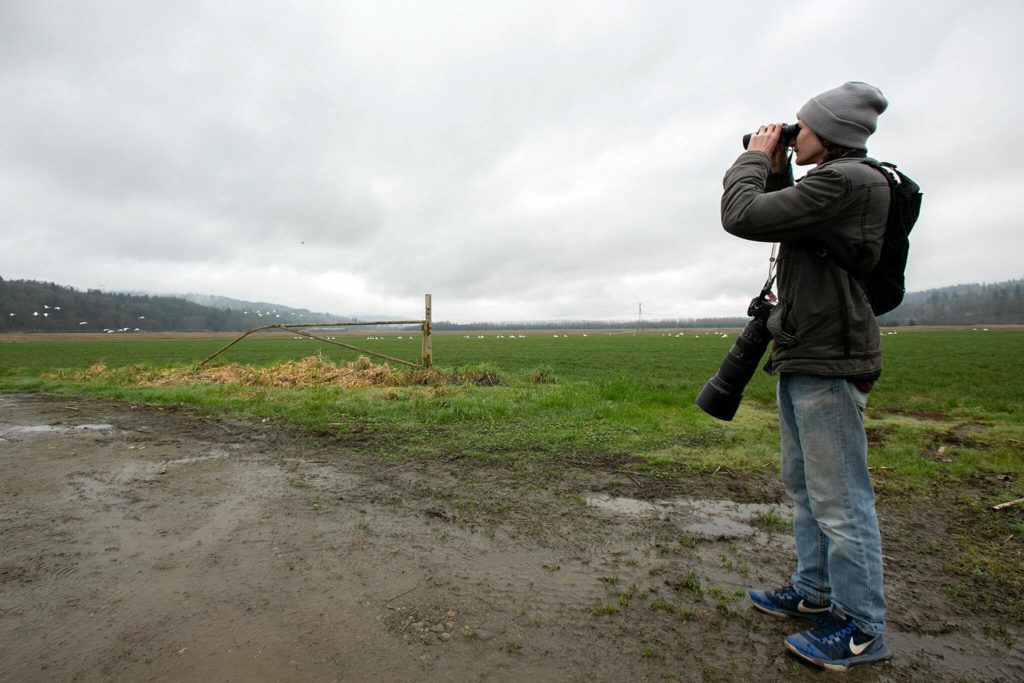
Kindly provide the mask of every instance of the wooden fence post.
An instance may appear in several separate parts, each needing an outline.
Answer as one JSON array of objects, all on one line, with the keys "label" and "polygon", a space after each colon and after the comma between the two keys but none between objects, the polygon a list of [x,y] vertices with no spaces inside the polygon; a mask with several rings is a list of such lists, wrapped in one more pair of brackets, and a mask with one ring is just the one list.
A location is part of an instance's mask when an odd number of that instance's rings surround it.
[{"label": "wooden fence post", "polygon": [[431,294],[425,294],[425,316],[422,325],[422,359],[421,364],[426,368],[432,367],[431,318]]}]

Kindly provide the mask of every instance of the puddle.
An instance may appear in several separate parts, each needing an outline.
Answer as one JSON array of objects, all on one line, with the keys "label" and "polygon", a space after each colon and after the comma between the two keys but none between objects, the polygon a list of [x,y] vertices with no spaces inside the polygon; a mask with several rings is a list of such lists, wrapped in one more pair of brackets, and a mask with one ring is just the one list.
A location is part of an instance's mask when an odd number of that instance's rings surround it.
[{"label": "puddle", "polygon": [[779,504],[743,503],[727,500],[681,498],[647,501],[625,497],[613,497],[602,493],[584,497],[587,505],[613,514],[636,518],[653,517],[666,520],[672,519],[680,523],[684,532],[695,537],[711,539],[745,538],[762,534],[752,523],[758,520],[772,518],[786,525],[792,516],[788,506]]},{"label": "puddle", "polygon": [[633,516],[641,516],[654,513],[668,513],[688,512],[712,516],[727,516],[739,519],[753,519],[770,513],[789,515],[789,507],[779,504],[743,503],[727,500],[718,500],[683,498],[666,499],[647,501],[626,497],[614,497],[603,494],[595,494],[585,497],[586,505],[610,512]]},{"label": "puddle", "polygon": [[231,456],[227,450],[219,448],[213,448],[206,454],[166,460],[132,462],[124,465],[114,479],[118,484],[126,484],[134,480],[147,480],[167,473],[170,469],[186,465],[222,460]]},{"label": "puddle", "polygon": [[231,456],[227,449],[215,448],[205,454],[173,459],[148,461],[144,460],[128,462],[114,472],[101,473],[97,472],[73,473],[68,479],[80,498],[100,500],[122,499],[128,495],[132,486],[138,481],[150,481],[172,473],[179,474],[184,466],[222,460]]},{"label": "puddle", "polygon": [[114,425],[105,423],[98,423],[94,424],[66,425],[10,425],[0,428],[0,436],[7,434],[59,434],[68,433],[80,430],[83,431],[111,431],[115,430]]},{"label": "puddle", "polygon": [[167,460],[165,464],[169,466],[174,466],[191,464],[201,462],[219,460],[230,457],[230,453],[226,450],[221,448],[214,448],[204,455],[191,456]]},{"label": "puddle", "polygon": [[630,516],[641,516],[657,512],[659,508],[657,504],[626,497],[613,497],[602,494],[585,497],[586,505],[610,512]]}]

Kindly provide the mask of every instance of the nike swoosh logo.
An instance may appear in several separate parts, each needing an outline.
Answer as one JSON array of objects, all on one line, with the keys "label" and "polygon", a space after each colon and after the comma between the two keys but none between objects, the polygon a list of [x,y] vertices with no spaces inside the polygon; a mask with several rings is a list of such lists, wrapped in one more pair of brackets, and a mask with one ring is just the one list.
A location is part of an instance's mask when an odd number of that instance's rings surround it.
[{"label": "nike swoosh logo", "polygon": [[797,611],[804,613],[819,613],[825,611],[825,608],[811,608],[805,607],[804,600],[801,600],[797,606]]},{"label": "nike swoosh logo", "polygon": [[856,656],[861,654],[877,639],[873,638],[859,645],[854,642],[853,637],[851,637],[849,643],[849,648],[852,653]]}]

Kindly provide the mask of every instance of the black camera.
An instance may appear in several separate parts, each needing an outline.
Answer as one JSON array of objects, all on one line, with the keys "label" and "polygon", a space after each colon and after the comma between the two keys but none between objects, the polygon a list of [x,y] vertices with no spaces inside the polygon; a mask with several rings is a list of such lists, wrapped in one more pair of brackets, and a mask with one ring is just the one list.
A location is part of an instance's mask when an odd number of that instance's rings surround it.
[{"label": "black camera", "polygon": [[767,327],[767,321],[774,305],[768,298],[767,290],[752,300],[747,313],[751,318],[723,361],[718,371],[704,386],[696,399],[696,404],[706,413],[721,420],[730,421],[737,411],[743,396],[743,391],[753,375],[771,340],[771,335]]},{"label": "black camera", "polygon": [[[785,146],[790,145],[800,131],[800,124],[784,124],[781,129],[780,142]],[[751,138],[753,134],[749,133],[743,136],[742,143],[744,150],[748,147]]]}]

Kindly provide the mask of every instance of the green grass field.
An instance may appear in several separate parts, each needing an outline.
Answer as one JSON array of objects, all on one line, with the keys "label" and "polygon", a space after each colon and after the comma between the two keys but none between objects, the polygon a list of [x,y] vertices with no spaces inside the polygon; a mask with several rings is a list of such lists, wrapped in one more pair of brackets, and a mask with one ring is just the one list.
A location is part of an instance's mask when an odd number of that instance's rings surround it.
[{"label": "green grass field", "polygon": [[[271,418],[317,434],[347,440],[387,456],[467,456],[502,459],[625,456],[642,458],[650,467],[745,471],[773,466],[777,457],[774,379],[759,371],[751,382],[737,417],[727,424],[704,415],[693,400],[734,342],[735,334],[672,335],[649,332],[640,336],[593,332],[570,334],[434,336],[434,362],[442,373],[488,370],[501,380],[500,386],[476,386],[467,383],[382,389],[344,389],[324,386],[288,389],[200,383],[157,388],[136,386],[115,377],[81,381],[43,377],[103,363],[110,368],[137,366],[156,368],[194,365],[224,345],[224,340],[33,342],[0,344],[0,389],[37,391],[164,404],[184,404],[206,411],[256,419]],[[883,336],[885,371],[869,401],[867,427],[873,437],[872,463],[892,470],[903,486],[913,487],[931,479],[993,473],[1024,477],[1021,452],[1024,435],[1024,331],[915,331]],[[318,341],[282,335],[245,339],[213,362],[262,366],[317,355],[336,362],[353,360],[360,354]],[[346,342],[394,356],[418,361],[420,337],[346,337]],[[942,446],[944,458],[933,457]]]}]

